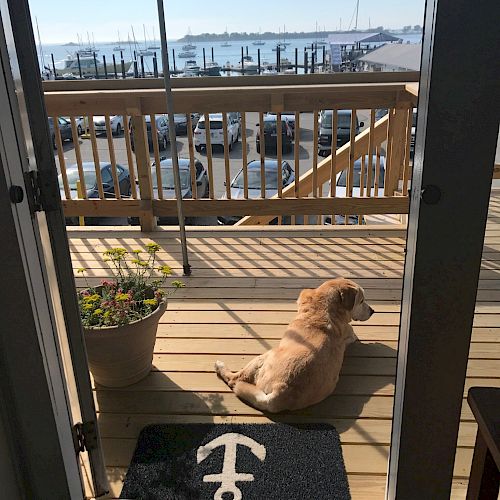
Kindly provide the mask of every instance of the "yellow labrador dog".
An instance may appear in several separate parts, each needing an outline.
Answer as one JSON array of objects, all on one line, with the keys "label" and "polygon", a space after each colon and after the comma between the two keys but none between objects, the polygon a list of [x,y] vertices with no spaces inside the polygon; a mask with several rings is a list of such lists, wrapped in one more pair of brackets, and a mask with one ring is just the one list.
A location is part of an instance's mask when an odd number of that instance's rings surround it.
[{"label": "yellow labrador dog", "polygon": [[346,346],[357,339],[350,324],[351,320],[365,321],[369,319],[374,311],[365,301],[363,289],[355,283],[346,279],[332,279],[315,289],[304,289],[298,299],[298,314],[288,326],[278,346],[255,358],[242,370],[234,372],[226,368],[223,362],[216,360],[215,371],[238,397],[260,410],[273,413],[285,410],[296,410],[312,405],[321,401],[333,392],[337,384]]}]

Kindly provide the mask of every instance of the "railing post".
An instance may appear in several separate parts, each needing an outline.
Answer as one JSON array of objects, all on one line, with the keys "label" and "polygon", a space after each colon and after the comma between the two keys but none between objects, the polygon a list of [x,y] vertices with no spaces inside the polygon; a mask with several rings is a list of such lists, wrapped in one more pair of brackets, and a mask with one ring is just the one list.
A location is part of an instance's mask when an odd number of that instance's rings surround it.
[{"label": "railing post", "polygon": [[134,150],[136,158],[137,168],[137,174],[139,185],[140,197],[143,214],[140,218],[141,230],[145,232],[155,231],[156,225],[156,218],[153,214],[152,205],[153,194],[148,139],[144,117],[141,115],[131,117],[134,142]]},{"label": "railing post", "polygon": [[388,139],[391,143],[391,147],[388,147],[388,153],[391,157],[387,159],[385,178],[385,196],[393,196],[395,191],[398,190],[399,180],[403,171],[403,167],[406,143],[406,131],[408,106],[395,108],[394,114],[390,115],[389,119],[392,123],[389,128],[393,134]]}]

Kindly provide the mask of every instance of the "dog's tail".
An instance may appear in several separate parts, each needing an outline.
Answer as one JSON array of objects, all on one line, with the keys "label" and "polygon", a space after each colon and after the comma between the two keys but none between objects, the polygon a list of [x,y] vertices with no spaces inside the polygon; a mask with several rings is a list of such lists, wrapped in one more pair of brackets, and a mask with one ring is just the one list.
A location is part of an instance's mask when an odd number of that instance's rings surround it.
[{"label": "dog's tail", "polygon": [[247,382],[238,381],[233,388],[234,393],[241,399],[248,403],[255,408],[265,412],[276,413],[285,409],[280,403],[276,390],[268,394],[259,389],[254,385]]}]

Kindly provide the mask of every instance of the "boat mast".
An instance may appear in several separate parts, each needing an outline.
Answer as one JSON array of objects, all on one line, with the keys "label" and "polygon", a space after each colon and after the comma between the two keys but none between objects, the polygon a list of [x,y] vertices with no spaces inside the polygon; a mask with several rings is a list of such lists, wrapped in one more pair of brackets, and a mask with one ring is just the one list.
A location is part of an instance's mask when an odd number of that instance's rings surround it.
[{"label": "boat mast", "polygon": [[357,0],[356,6],[356,10],[355,27],[355,31],[357,31],[358,25],[358,20],[359,4],[359,0]]}]

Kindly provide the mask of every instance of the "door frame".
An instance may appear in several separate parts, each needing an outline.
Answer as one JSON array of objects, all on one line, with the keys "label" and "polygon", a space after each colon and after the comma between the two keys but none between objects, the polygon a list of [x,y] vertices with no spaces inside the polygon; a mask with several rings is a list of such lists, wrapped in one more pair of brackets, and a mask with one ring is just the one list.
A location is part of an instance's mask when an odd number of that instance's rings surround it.
[{"label": "door frame", "polygon": [[448,499],[450,495],[462,405],[466,405],[463,395],[493,171],[498,134],[500,65],[498,61],[500,2],[485,1],[476,6],[468,0],[427,0],[425,12],[414,165],[411,190],[403,289],[391,446],[386,499]]},{"label": "door frame", "polygon": [[[14,119],[12,129],[17,135],[16,141],[23,164],[19,171],[18,185],[26,189],[25,201],[15,206],[27,208],[29,213],[37,213],[31,216],[32,229],[37,239],[38,248],[33,246],[40,254],[40,270],[45,276],[47,286],[50,277],[56,276],[50,286],[54,293],[49,309],[60,313],[59,329],[63,328],[71,355],[72,367],[78,398],[79,411],[83,425],[79,428],[82,432],[91,470],[91,480],[93,484],[93,495],[97,497],[107,493],[108,485],[97,420],[77,300],[64,218],[60,198],[54,154],[52,149],[44,102],[38,63],[29,8],[27,0],[0,0],[0,11],[5,38],[2,48],[2,59],[5,65],[4,72],[11,98],[11,108]],[[47,368],[58,366],[62,370],[63,358],[60,345],[59,351]],[[73,450],[72,454],[80,469],[75,451],[75,433],[70,418],[69,427]],[[34,190],[30,181],[24,183],[28,170],[36,172],[36,185]],[[52,263],[50,273],[44,272],[45,261],[43,251],[48,255],[48,262]],[[36,498],[57,497],[54,495],[40,496]],[[54,332],[57,333],[57,325],[53,324]],[[41,238],[45,246],[42,251]],[[40,205],[35,206],[34,198]],[[52,481],[49,473],[47,480]]]}]

